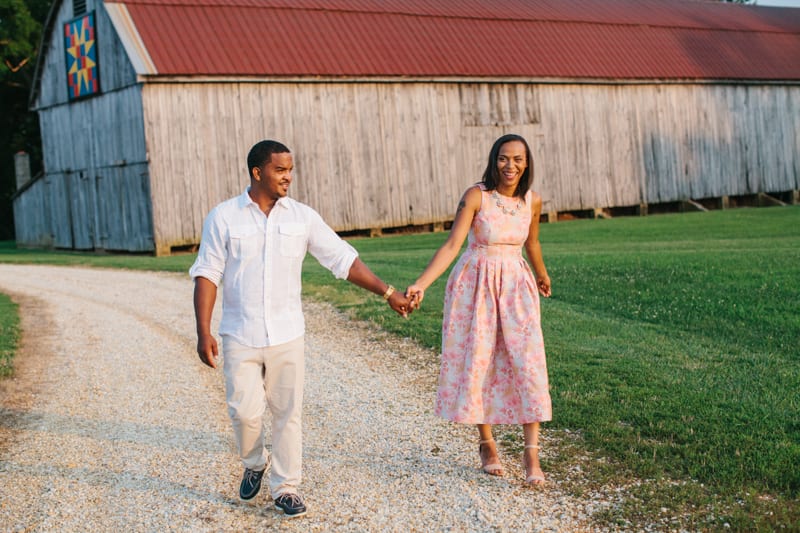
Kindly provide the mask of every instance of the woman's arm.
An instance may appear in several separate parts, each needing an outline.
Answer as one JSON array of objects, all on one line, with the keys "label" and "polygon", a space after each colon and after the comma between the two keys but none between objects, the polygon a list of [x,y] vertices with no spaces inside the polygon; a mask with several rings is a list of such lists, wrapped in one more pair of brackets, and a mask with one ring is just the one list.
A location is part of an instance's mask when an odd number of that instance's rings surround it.
[{"label": "woman's arm", "polygon": [[406,294],[418,306],[424,296],[424,292],[440,275],[446,271],[459,252],[469,232],[474,216],[480,208],[482,195],[479,187],[473,186],[466,191],[459,202],[453,225],[447,240],[436,252],[423,272],[414,283],[407,289]]},{"label": "woman's arm", "polygon": [[528,238],[525,243],[526,252],[534,272],[538,289],[543,296],[548,297],[551,295],[551,283],[543,259],[541,247],[539,240],[539,221],[542,209],[542,198],[538,193],[532,192],[531,211],[531,219]]}]

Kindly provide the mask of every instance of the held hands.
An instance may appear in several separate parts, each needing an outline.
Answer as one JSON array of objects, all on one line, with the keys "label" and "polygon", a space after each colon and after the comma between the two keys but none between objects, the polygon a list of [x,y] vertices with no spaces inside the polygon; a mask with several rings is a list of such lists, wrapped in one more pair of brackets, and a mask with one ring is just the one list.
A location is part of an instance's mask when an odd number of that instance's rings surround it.
[{"label": "held hands", "polygon": [[405,296],[402,292],[397,291],[393,291],[390,296],[386,299],[392,309],[404,318],[408,318],[408,315],[412,312],[414,308],[411,303],[411,300]]},{"label": "held hands", "polygon": [[419,309],[420,305],[424,298],[424,289],[420,286],[416,284],[413,284],[406,289],[405,294],[410,300],[411,309]]}]

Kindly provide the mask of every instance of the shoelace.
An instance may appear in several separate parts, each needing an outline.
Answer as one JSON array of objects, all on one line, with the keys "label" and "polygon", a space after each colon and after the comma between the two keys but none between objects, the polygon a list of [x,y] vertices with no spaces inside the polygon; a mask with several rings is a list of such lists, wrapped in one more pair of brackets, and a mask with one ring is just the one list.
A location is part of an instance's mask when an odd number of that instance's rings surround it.
[{"label": "shoelace", "polygon": [[258,480],[260,472],[254,471],[256,470],[246,469],[245,471],[244,478],[246,482],[252,485]]},{"label": "shoelace", "polygon": [[303,505],[303,501],[298,494],[291,493],[282,495],[283,501],[289,500],[290,505],[293,507],[298,507]]}]

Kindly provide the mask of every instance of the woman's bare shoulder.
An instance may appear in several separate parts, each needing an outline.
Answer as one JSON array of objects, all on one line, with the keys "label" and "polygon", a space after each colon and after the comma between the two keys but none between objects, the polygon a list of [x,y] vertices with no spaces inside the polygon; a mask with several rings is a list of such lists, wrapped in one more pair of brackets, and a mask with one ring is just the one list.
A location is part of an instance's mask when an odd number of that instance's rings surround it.
[{"label": "woman's bare shoulder", "polygon": [[462,200],[467,203],[473,203],[477,202],[479,205],[481,201],[482,189],[479,184],[468,187],[462,196]]}]

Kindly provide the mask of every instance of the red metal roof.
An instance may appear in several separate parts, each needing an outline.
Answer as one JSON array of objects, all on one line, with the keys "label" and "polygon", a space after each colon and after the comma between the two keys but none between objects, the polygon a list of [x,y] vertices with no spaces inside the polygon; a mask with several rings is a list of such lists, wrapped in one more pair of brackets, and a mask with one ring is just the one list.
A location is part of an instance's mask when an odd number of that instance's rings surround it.
[{"label": "red metal roof", "polygon": [[800,9],[747,6],[714,2],[667,0],[187,0],[106,0],[106,3],[124,4],[159,75],[290,77],[492,77],[559,78],[800,80]]}]

